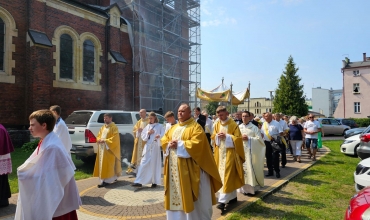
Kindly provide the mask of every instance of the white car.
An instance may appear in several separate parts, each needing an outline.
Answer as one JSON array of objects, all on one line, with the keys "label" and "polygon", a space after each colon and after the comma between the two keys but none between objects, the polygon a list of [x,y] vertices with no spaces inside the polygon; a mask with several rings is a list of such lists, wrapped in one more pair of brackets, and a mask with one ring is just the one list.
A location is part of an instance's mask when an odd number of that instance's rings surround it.
[{"label": "white car", "polygon": [[341,145],[340,147],[340,151],[345,154],[350,155],[357,156],[357,148],[359,147],[360,143],[360,134],[359,134],[349,137],[346,139],[344,141]]},{"label": "white car", "polygon": [[355,187],[356,192],[368,186],[370,186],[370,157],[359,162],[354,173]]}]

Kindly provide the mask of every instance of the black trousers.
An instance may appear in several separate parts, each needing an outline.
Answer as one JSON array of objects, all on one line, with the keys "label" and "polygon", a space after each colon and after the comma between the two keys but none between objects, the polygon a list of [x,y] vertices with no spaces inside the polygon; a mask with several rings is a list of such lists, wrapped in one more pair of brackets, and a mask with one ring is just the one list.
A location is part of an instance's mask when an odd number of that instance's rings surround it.
[{"label": "black trousers", "polygon": [[213,148],[211,144],[211,137],[210,133],[205,133],[209,144],[212,152],[213,152]]},{"label": "black trousers", "polygon": [[10,185],[9,186],[8,175],[6,174],[2,175],[0,175],[0,207],[8,206],[9,204],[8,198],[12,197],[11,196]]},{"label": "black trousers", "polygon": [[286,148],[285,144],[281,144],[280,147],[282,150],[280,152],[282,159],[281,165],[282,164],[284,166],[285,166],[287,162],[286,155]]},{"label": "black trousers", "polygon": [[279,164],[279,156],[280,151],[275,151],[273,150],[270,142],[268,141],[264,141],[264,142],[266,146],[266,154],[265,154],[268,171],[269,174],[272,174],[273,172],[274,169],[276,173],[280,173]]}]

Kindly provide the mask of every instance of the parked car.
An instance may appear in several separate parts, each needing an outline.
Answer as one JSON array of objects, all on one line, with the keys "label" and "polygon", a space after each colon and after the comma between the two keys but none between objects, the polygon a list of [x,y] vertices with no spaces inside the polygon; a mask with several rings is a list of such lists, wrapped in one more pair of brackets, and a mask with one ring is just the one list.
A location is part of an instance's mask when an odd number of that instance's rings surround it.
[{"label": "parked car", "polygon": [[340,122],[340,124],[350,126],[351,128],[355,128],[359,127],[353,119],[339,118],[335,118],[336,120]]},{"label": "parked car", "polygon": [[355,186],[355,190],[358,191],[368,186],[370,186],[370,157],[359,162],[354,173]]},{"label": "parked car", "polygon": [[359,147],[360,143],[360,134],[359,134],[352,136],[344,140],[340,147],[340,151],[345,154],[350,155],[357,156],[357,148]]},{"label": "parked car", "polygon": [[365,127],[358,127],[360,128],[356,128],[350,129],[346,131],[345,132],[344,137],[345,139],[352,136],[359,134],[360,134],[367,128]]},{"label": "parked car", "polygon": [[325,137],[327,135],[344,135],[347,130],[351,129],[349,126],[340,124],[336,119],[332,118],[318,118],[318,120],[322,125],[322,129],[324,133]]},{"label": "parked car", "polygon": [[358,156],[362,159],[366,159],[366,158],[370,157],[370,126],[369,126],[361,133],[360,138],[360,146],[357,148],[357,152]]},{"label": "parked car", "polygon": [[370,219],[370,187],[366,187],[357,193],[352,197],[346,210],[344,219],[347,220],[359,220]]},{"label": "parked car", "polygon": [[[108,113],[112,114],[113,121],[118,127],[120,135],[121,155],[121,159],[126,158],[129,162],[131,159],[134,142],[134,138],[132,132],[134,126],[140,118],[139,112],[135,112],[115,110],[81,110],[79,111],[75,111],[66,118],[65,122],[68,127],[72,142],[71,154],[76,154],[76,159],[80,159],[85,162],[94,160],[97,152],[96,138],[100,129],[104,123],[104,114]],[[159,123],[163,124],[165,120],[163,116],[157,114]]]}]

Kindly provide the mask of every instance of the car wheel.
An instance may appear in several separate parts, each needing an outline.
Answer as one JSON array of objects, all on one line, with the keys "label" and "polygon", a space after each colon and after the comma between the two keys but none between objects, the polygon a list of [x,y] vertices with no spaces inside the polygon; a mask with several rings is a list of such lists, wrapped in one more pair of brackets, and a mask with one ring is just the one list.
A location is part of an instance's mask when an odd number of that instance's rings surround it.
[{"label": "car wheel", "polygon": [[134,145],[134,138],[132,134],[126,133],[123,135],[124,134],[120,134],[120,138],[121,156],[121,161],[126,158],[128,163],[129,162],[130,162],[132,158],[133,149]]},{"label": "car wheel", "polygon": [[96,156],[91,156],[87,157],[80,157],[81,160],[85,163],[91,163],[91,164],[95,163]]},{"label": "car wheel", "polygon": [[357,144],[354,149],[354,156],[357,157],[358,157],[357,151],[357,147],[358,148],[360,144]]},{"label": "car wheel", "polygon": [[349,129],[345,129],[342,134],[342,136],[344,136],[346,131]]}]

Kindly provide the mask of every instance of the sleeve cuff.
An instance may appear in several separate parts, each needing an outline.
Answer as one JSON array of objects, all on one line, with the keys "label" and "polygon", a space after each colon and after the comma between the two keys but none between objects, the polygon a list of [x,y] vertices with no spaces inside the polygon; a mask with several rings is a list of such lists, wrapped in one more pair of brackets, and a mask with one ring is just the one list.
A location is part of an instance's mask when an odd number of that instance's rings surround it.
[{"label": "sleeve cuff", "polygon": [[182,141],[178,141],[177,148],[177,156],[181,158],[189,158],[191,157],[186,150],[185,145],[184,147],[184,142]]}]

